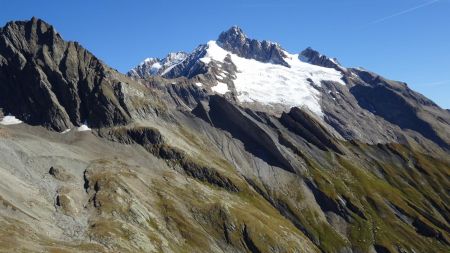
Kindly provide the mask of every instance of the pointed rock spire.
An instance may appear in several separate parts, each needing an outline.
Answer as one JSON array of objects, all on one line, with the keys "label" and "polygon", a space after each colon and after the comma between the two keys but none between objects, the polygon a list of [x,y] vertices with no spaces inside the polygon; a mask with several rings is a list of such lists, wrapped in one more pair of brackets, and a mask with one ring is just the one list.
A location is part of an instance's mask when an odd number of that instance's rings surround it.
[{"label": "pointed rock spire", "polygon": [[238,46],[244,46],[247,40],[247,36],[245,34],[242,29],[237,26],[232,26],[231,28],[226,31],[223,32],[219,35],[218,42],[225,44],[228,44]]}]

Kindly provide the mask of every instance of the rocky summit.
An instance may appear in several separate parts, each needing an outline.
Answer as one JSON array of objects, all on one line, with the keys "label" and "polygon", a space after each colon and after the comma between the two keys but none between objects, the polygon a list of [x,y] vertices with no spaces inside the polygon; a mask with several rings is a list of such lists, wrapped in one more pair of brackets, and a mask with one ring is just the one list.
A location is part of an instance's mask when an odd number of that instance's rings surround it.
[{"label": "rocky summit", "polygon": [[401,82],[391,80],[361,68],[349,68],[311,48],[291,54],[276,43],[251,39],[238,27],[233,27],[189,53],[171,53],[165,59],[148,58],[126,75],[112,69],[76,42],[65,41],[55,28],[40,19],[10,22],[0,29],[0,228],[0,252],[334,252],[409,253],[450,251],[450,113]]}]

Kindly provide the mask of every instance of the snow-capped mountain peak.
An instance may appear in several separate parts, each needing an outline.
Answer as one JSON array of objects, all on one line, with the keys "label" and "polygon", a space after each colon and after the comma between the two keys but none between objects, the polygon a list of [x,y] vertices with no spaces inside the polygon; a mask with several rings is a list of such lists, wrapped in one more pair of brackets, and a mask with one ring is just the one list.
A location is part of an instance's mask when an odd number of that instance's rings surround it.
[{"label": "snow-capped mountain peak", "polygon": [[[283,51],[284,58],[283,59],[290,67],[278,64],[261,62],[254,59],[247,59],[224,49],[215,41],[208,42],[205,56],[200,59],[203,63],[208,64],[213,61],[221,65],[225,65],[225,58],[229,57],[231,61],[236,67],[236,73],[230,73],[225,70],[221,70],[217,76],[218,81],[216,86],[211,87],[212,91],[222,94],[235,90],[237,96],[237,100],[242,103],[252,103],[256,102],[268,106],[281,106],[286,108],[297,107],[306,107],[320,117],[323,115],[320,105],[320,93],[317,88],[321,86],[321,81],[331,81],[345,85],[341,79],[343,75],[334,69],[314,65],[300,61],[298,54],[293,54]],[[232,89],[228,89],[224,83],[227,83],[226,77],[231,75],[235,77],[232,81]]]},{"label": "snow-capped mountain peak", "polygon": [[320,104],[322,95],[320,89],[323,81],[335,82],[339,85],[345,84],[342,80],[343,76],[342,69],[337,61],[324,56],[310,48],[299,54],[292,54],[283,49],[279,44],[265,40],[261,41],[249,39],[240,27],[234,26],[226,31],[221,33],[216,41],[210,41],[205,45],[201,45],[189,55],[184,53],[170,54],[164,59],[156,61],[152,58],[128,73],[132,76],[146,77],[156,75],[172,78],[183,76],[189,78],[196,77],[195,84],[213,93],[223,94],[230,93],[240,104],[258,104],[272,111],[286,111],[293,107],[305,107],[321,118],[323,114]]},{"label": "snow-capped mountain peak", "polygon": [[168,54],[165,58],[161,59],[157,58],[147,58],[136,67],[129,71],[127,75],[138,78],[160,75],[163,75],[171,70],[175,66],[185,60],[189,54],[182,52],[174,52]]}]

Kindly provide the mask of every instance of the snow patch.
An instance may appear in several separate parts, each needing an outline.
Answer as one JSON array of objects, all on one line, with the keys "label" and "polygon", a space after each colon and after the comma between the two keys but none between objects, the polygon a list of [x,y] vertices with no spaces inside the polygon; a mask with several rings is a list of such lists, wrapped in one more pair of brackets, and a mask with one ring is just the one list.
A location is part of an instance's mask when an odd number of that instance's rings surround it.
[{"label": "snow patch", "polygon": [[86,124],[82,124],[81,126],[77,127],[77,130],[78,132],[91,131],[91,127],[90,129]]},{"label": "snow patch", "polygon": [[14,125],[23,123],[22,121],[18,119],[14,116],[10,115],[6,116],[0,121],[1,126],[2,125]]},{"label": "snow patch", "polygon": [[203,85],[203,84],[199,82],[198,82],[194,84],[197,86],[200,87],[204,86]]},{"label": "snow patch", "polygon": [[150,72],[152,75],[156,75],[158,72],[162,67],[162,66],[159,62],[155,62],[150,68]]},{"label": "snow patch", "polygon": [[71,131],[70,127],[69,129],[67,129],[61,132],[61,134],[65,134]]},{"label": "snow patch", "polygon": [[[333,81],[345,85],[342,79],[342,74],[334,69],[318,66],[303,62],[299,58],[299,54],[291,54],[284,52],[287,56],[284,60],[292,67],[288,67],[276,64],[260,62],[252,59],[243,58],[229,52],[220,47],[214,40],[207,43],[207,53],[200,60],[206,64],[212,60],[223,62],[226,56],[230,54],[232,62],[237,66],[236,80],[235,78],[234,83],[237,93],[237,99],[241,102],[258,102],[269,106],[279,104],[289,107],[306,107],[322,118],[323,114],[320,104],[320,92],[315,86],[321,87],[321,81]],[[229,90],[225,83],[219,84],[211,88],[218,93],[223,94]]]},{"label": "snow patch", "polygon": [[227,84],[221,82],[217,82],[219,83],[215,86],[211,87],[211,89],[215,92],[220,94],[224,94],[228,92],[229,91],[228,86]]},{"label": "snow patch", "polygon": [[174,64],[166,68],[161,74],[161,76],[165,75],[167,73],[171,70],[180,63],[175,63],[177,64]]}]

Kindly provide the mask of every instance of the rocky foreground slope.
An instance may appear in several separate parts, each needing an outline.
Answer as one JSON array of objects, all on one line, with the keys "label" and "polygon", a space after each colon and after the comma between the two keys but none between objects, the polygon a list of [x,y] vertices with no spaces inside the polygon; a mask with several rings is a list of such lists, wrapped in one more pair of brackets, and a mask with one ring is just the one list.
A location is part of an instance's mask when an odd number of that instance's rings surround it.
[{"label": "rocky foreground slope", "polygon": [[[0,251],[5,252],[446,252],[450,250],[449,180],[450,176],[450,113],[401,83],[386,79],[368,71],[343,67],[335,60],[308,49],[299,54],[290,54],[275,43],[248,39],[237,26],[221,34],[218,40],[200,46],[192,54],[173,54],[171,60],[153,59],[152,66],[144,66],[126,76],[110,68],[77,43],[64,41],[53,27],[41,20],[35,18],[25,22],[10,22],[0,30],[0,109],[0,171],[2,182],[0,186]],[[273,87],[298,88],[300,95],[291,100],[279,100],[280,96],[272,96],[269,102],[251,84],[273,93]],[[25,123],[5,125],[4,115],[14,116]],[[268,82],[264,82],[256,75],[264,70]]]}]

